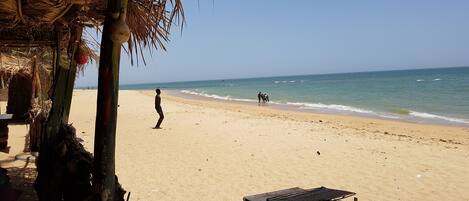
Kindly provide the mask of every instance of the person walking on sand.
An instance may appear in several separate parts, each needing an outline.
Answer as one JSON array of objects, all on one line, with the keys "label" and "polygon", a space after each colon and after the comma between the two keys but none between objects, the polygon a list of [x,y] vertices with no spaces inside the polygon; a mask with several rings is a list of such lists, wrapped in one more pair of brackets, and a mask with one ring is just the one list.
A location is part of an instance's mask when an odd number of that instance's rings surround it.
[{"label": "person walking on sand", "polygon": [[262,94],[260,91],[258,94],[258,103],[260,103],[261,102]]},{"label": "person walking on sand", "polygon": [[164,118],[163,109],[162,111],[161,104],[161,96],[160,98],[161,91],[160,89],[156,89],[155,92],[156,92],[155,101],[155,108],[159,116],[158,122],[154,128],[155,129],[161,129],[161,127],[160,126]]}]

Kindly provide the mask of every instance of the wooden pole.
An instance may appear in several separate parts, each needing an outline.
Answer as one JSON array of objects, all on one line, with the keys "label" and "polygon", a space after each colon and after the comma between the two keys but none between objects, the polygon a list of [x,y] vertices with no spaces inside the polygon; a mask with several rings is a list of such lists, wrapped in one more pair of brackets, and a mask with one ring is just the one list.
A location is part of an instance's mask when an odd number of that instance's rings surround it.
[{"label": "wooden pole", "polygon": [[83,28],[84,27],[77,27],[75,31],[76,32],[70,39],[70,43],[69,50],[70,50],[72,54],[71,53],[70,69],[68,69],[65,84],[67,89],[70,89],[65,91],[65,97],[67,97],[64,101],[63,106],[62,121],[66,123],[68,123],[69,115],[71,107],[72,95],[76,76],[77,72],[77,64],[74,58],[80,44]]},{"label": "wooden pole", "polygon": [[[37,164],[38,175],[35,182],[35,187],[40,201],[61,201],[63,194],[63,167],[60,163],[59,157],[56,148],[58,143],[60,127],[63,125],[68,123],[68,113],[67,111],[70,107],[71,99],[74,85],[69,82],[75,79],[76,63],[72,61],[68,62],[63,62],[61,58],[63,54],[68,55],[68,58],[73,55],[76,49],[77,44],[72,44],[72,48],[69,48],[68,51],[62,51],[61,44],[60,45],[62,30],[61,28],[57,28],[57,44],[55,52],[55,75],[53,89],[51,98],[52,100],[52,105],[42,138],[41,137],[40,152]],[[73,37],[81,38],[81,28],[75,32],[72,33]]]},{"label": "wooden pole", "polygon": [[31,59],[33,60],[32,65],[32,73],[31,81],[32,79],[31,86],[31,90],[32,94],[30,102],[31,106],[33,106],[35,98],[36,98],[36,88],[37,66],[37,57],[36,55]]},{"label": "wooden pole", "polygon": [[[4,75],[1,75],[0,79],[1,81],[1,88],[4,89],[5,88],[4,79]],[[2,56],[3,58],[1,51],[0,54],[0,68],[3,68],[3,61]]]},{"label": "wooden pole", "polygon": [[113,201],[115,194],[115,156],[117,113],[118,95],[119,67],[120,63],[121,43],[115,42],[111,39],[116,30],[110,27],[117,24],[119,15],[125,15],[125,10],[127,6],[127,0],[108,0],[107,14],[105,18],[102,37],[100,53],[98,84],[97,111],[96,115],[95,130],[93,176],[93,185],[100,201]]}]

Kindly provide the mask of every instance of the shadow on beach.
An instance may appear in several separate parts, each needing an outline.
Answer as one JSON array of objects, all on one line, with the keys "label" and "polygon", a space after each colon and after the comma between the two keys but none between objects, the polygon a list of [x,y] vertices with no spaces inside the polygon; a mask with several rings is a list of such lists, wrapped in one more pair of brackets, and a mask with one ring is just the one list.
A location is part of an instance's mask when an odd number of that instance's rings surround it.
[{"label": "shadow on beach", "polygon": [[36,193],[34,189],[34,182],[37,175],[36,170],[35,168],[31,167],[21,168],[14,167],[10,168],[6,168],[8,172],[8,175],[10,179],[11,187],[17,190],[23,191],[18,201],[37,201],[38,199]]}]

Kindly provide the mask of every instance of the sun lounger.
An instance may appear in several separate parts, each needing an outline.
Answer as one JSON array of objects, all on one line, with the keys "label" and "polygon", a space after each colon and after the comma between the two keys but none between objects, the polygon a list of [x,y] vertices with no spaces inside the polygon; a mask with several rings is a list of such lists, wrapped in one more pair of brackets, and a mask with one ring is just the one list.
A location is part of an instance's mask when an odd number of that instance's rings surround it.
[{"label": "sun lounger", "polygon": [[309,189],[303,189],[296,187],[294,188],[286,189],[277,191],[260,194],[255,195],[247,196],[242,199],[245,201],[330,201],[339,200],[355,195],[355,193],[341,190],[331,189],[324,187]]}]

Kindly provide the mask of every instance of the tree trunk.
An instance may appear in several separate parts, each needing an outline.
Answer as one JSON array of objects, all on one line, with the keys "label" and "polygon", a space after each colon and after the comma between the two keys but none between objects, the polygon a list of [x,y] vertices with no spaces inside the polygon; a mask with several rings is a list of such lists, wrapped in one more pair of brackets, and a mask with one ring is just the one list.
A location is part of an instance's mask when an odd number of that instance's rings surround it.
[{"label": "tree trunk", "polygon": [[110,29],[112,25],[117,20],[112,17],[111,13],[124,13],[127,6],[127,0],[108,0],[108,13],[105,18],[102,37],[100,55],[99,67],[98,88],[97,107],[95,131],[93,177],[93,185],[100,201],[113,201],[115,196],[115,142],[117,118],[117,111],[119,82],[119,69],[121,48],[121,44],[116,43],[111,40],[112,29]]}]

